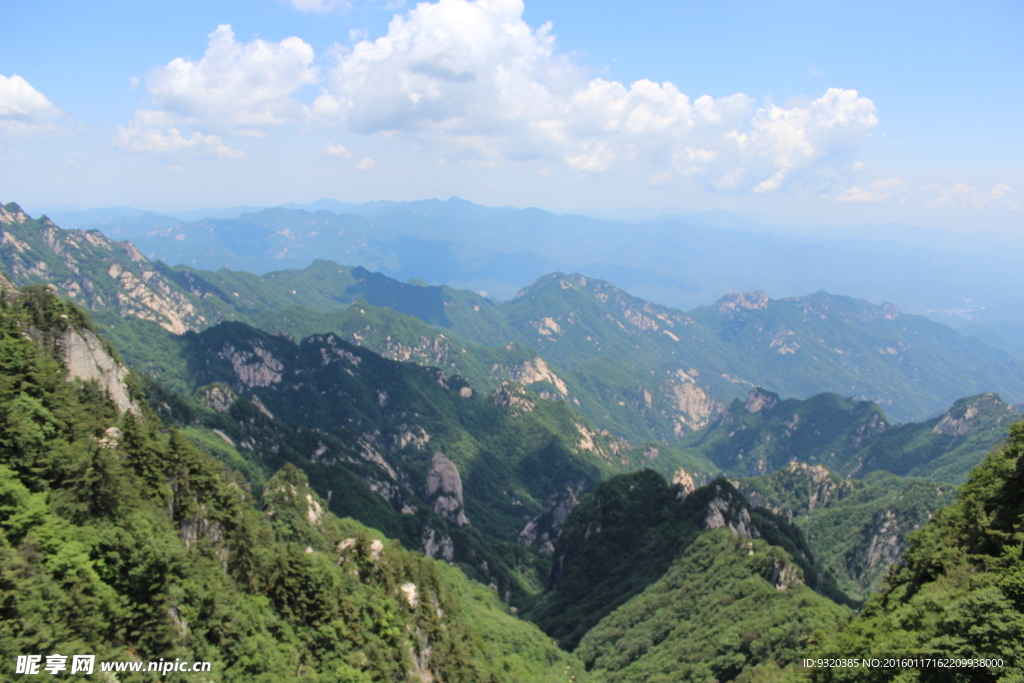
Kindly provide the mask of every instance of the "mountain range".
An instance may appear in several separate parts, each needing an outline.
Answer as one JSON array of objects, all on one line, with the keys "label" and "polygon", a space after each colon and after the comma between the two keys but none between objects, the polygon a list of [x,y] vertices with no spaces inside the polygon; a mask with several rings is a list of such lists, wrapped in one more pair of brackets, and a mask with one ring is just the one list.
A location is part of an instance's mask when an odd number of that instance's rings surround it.
[{"label": "mountain range", "polygon": [[362,265],[403,281],[414,278],[507,299],[536,277],[552,271],[575,272],[612,282],[641,298],[682,309],[708,304],[726,292],[762,289],[774,298],[788,298],[821,288],[926,314],[957,327],[972,325],[973,332],[1017,352],[1024,341],[1016,327],[1024,302],[1020,293],[1021,244],[1011,236],[980,233],[948,234],[941,230],[892,225],[816,231],[772,228],[718,210],[677,216],[646,213],[634,221],[553,213],[533,208],[485,207],[453,197],[445,201],[347,203],[328,200],[263,209],[251,207],[160,214],[127,208],[51,214],[58,224],[75,228],[97,228],[113,238],[131,240],[148,256],[203,269],[229,268],[259,273],[307,266],[315,257]]},{"label": "mountain range", "polygon": [[[0,323],[5,364],[0,372],[0,546],[10,587],[0,651],[64,646],[76,638],[111,656],[186,656],[216,660],[223,681],[276,675],[407,680],[708,680],[800,680],[798,654],[885,630],[876,592],[932,581],[929,539],[936,515],[954,548],[963,512],[941,512],[966,480],[967,500],[992,511],[985,528],[1010,543],[1015,516],[1010,456],[988,456],[1020,416],[1001,396],[1019,401],[1024,377],[1013,357],[925,318],[826,292],[774,301],[761,291],[731,294],[687,312],[652,303],[585,274],[549,273],[504,302],[443,285],[399,281],[384,274],[319,259],[307,268],[254,273],[167,265],[97,231],[66,231],[9,203],[0,215],[0,266],[21,290],[0,279]],[[47,633],[31,618],[44,594],[66,597],[85,590],[118,627],[108,631],[51,617],[61,628]],[[978,546],[996,572],[998,596],[970,592],[964,599],[996,606],[1013,621],[1014,565],[1004,552]],[[223,632],[198,625],[225,609],[239,609],[245,634],[227,644]],[[134,535],[164,552],[144,559],[128,540]],[[889,573],[909,547],[911,574]],[[59,559],[53,539],[73,539],[74,548]],[[963,603],[948,618],[969,619],[977,610]],[[852,608],[866,599],[871,611],[851,621]],[[1013,625],[999,630],[999,643],[1012,642]],[[934,637],[960,637],[953,623]],[[489,213],[455,204],[446,211]]]}]

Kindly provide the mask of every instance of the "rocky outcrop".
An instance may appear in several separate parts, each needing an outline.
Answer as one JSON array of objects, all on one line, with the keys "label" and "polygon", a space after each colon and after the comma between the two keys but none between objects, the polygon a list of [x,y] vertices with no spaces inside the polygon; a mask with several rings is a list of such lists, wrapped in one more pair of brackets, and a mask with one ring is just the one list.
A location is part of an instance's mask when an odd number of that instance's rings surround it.
[{"label": "rocky outcrop", "polygon": [[454,544],[449,536],[438,531],[432,527],[428,526],[423,531],[421,535],[420,544],[421,551],[425,556],[435,558],[442,558],[447,561],[451,561],[454,557]]},{"label": "rocky outcrop", "polygon": [[726,408],[723,402],[711,397],[700,387],[692,382],[673,383],[665,389],[665,397],[669,406],[665,413],[673,418],[673,429],[676,436],[680,437],[690,431],[696,431],[702,429],[723,414]]},{"label": "rocky outcrop", "polygon": [[511,380],[522,385],[528,385],[538,382],[546,382],[554,386],[561,396],[568,396],[569,392],[564,382],[547,364],[541,357],[536,358],[516,364],[512,364],[505,367]]},{"label": "rocky outcrop", "polygon": [[251,351],[236,349],[231,343],[225,343],[219,355],[226,360],[230,362],[235,373],[239,380],[248,387],[266,387],[280,382],[282,377],[283,364],[267,349],[258,343],[254,343]]},{"label": "rocky outcrop", "polygon": [[674,473],[671,481],[671,485],[678,488],[677,499],[683,500],[697,489],[696,484],[692,475],[683,468],[679,467]]},{"label": "rocky outcrop", "polygon": [[769,410],[779,403],[779,395],[759,387],[755,387],[749,391],[744,404],[745,410],[749,413],[758,413],[764,410]]},{"label": "rocky outcrop", "polygon": [[426,482],[427,497],[433,510],[448,521],[458,527],[464,527],[470,524],[469,520],[465,513],[461,478],[456,465],[442,453],[438,452],[433,455],[430,469],[427,475]]},{"label": "rocky outcrop", "polygon": [[503,382],[489,397],[490,402],[495,405],[505,407],[509,407],[521,412],[530,412],[535,408],[535,404],[524,388],[520,385],[507,382]]},{"label": "rocky outcrop", "polygon": [[794,587],[804,585],[803,575],[800,569],[786,558],[783,554],[773,548],[769,553],[769,564],[765,567],[762,575],[772,586],[781,591],[786,591]]},{"label": "rocky outcrop", "polygon": [[67,378],[88,381],[95,381],[104,389],[121,412],[129,412],[140,414],[139,406],[132,398],[126,382],[128,370],[111,355],[97,336],[91,330],[67,328],[58,340],[58,345],[62,353],[67,370]]},{"label": "rocky outcrop", "polygon": [[767,509],[791,522],[797,516],[810,514],[817,509],[831,507],[843,499],[855,490],[854,483],[830,471],[825,466],[793,461],[787,464],[781,469],[765,477],[769,489],[776,491],[791,503],[789,507],[777,504],[769,497],[759,491],[746,482],[738,482],[737,487],[753,506]]},{"label": "rocky outcrop", "polygon": [[573,486],[567,486],[564,490],[548,499],[543,513],[530,520],[519,533],[519,542],[526,547],[535,547],[541,555],[552,556],[555,551],[554,543],[558,538],[568,516],[579,502],[579,497],[584,492],[585,482],[580,482]]},{"label": "rocky outcrop", "polygon": [[714,303],[714,310],[721,314],[730,314],[747,310],[758,310],[767,308],[770,300],[768,296],[763,292],[758,290],[753,292],[739,292],[731,293],[722,297]]},{"label": "rocky outcrop", "polygon": [[933,428],[933,432],[942,435],[955,437],[964,436],[970,432],[975,423],[975,419],[984,409],[997,407],[1006,405],[998,395],[991,393],[987,393],[959,401],[945,414],[937,425]]},{"label": "rocky outcrop", "polygon": [[880,576],[886,568],[899,560],[905,548],[907,534],[914,529],[914,525],[904,525],[893,510],[886,509],[876,513],[867,527],[861,530],[861,543],[846,553],[846,562],[854,578],[865,588],[871,587],[871,579]]},{"label": "rocky outcrop", "polygon": [[703,515],[703,525],[705,529],[727,528],[738,536],[749,538],[759,538],[761,534],[754,524],[751,518],[748,505],[741,495],[729,484],[719,480],[709,485],[710,497],[705,504]]},{"label": "rocky outcrop", "polygon": [[226,386],[217,384],[206,388],[199,395],[200,401],[207,407],[219,413],[226,413],[238,398],[238,396]]}]

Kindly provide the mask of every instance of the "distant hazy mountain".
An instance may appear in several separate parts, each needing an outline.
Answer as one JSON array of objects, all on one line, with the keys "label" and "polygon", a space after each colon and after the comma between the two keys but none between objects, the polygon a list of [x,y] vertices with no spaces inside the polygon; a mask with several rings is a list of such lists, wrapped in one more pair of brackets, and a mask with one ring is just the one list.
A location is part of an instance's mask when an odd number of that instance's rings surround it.
[{"label": "distant hazy mountain", "polygon": [[148,257],[213,271],[223,267],[260,273],[285,268],[303,268],[316,258],[359,264],[404,281],[412,278],[485,293],[504,300],[544,272],[575,272],[612,281],[636,296],[678,308],[706,305],[728,292],[760,289],[779,299],[822,289],[860,297],[878,304],[886,301],[950,324],[1019,322],[1024,299],[1021,276],[1024,252],[1007,236],[956,233],[904,226],[863,226],[804,234],[767,227],[720,210],[683,215],[662,215],[631,221],[508,207],[486,207],[456,199],[352,204],[328,199],[270,209],[238,208],[155,214],[128,208],[56,213],[50,217],[64,227],[97,227],[112,238],[132,240]]}]

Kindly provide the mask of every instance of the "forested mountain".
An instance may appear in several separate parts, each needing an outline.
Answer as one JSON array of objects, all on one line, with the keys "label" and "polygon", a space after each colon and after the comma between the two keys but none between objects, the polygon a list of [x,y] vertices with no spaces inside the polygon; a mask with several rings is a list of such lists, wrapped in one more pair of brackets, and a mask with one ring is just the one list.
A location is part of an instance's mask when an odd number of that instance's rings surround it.
[{"label": "forested mountain", "polygon": [[962,487],[957,502],[945,509],[913,537],[900,565],[891,571],[884,589],[869,600],[859,615],[838,634],[819,643],[817,649],[823,652],[933,653],[940,658],[973,660],[970,666],[950,670],[923,667],[907,670],[848,671],[833,669],[814,672],[814,681],[1019,681],[1024,660],[1024,526],[1024,425],[1011,426],[1009,445],[992,453],[972,474],[969,482]]},{"label": "forested mountain", "polygon": [[[121,409],[110,397],[118,363],[104,347],[72,348],[92,334],[82,313],[40,288],[16,292],[0,279],[0,581],[0,652],[8,663],[27,653],[96,653],[98,661],[147,661],[162,658],[212,662],[210,680],[233,681],[415,680],[486,681],[564,680],[567,670],[585,680],[577,664],[532,627],[512,617],[486,588],[473,586],[456,570],[405,550],[358,523],[336,518],[295,467],[286,467],[267,480],[257,501],[244,480],[189,444],[177,431],[166,430],[141,399],[136,384],[120,385],[133,402]],[[111,370],[103,378],[77,379],[89,367]]]},{"label": "forested mountain", "polygon": [[823,393],[805,400],[780,398],[778,394],[755,387],[743,401],[736,400],[706,428],[683,438],[677,446],[698,453],[732,476],[755,476],[775,472],[794,460],[823,466],[844,476],[861,477],[877,470],[953,483],[964,483],[968,472],[1003,438],[1010,423],[1020,420],[1024,405],[1010,406],[995,394],[982,394],[958,400],[945,413],[928,421],[891,425],[879,404]]}]

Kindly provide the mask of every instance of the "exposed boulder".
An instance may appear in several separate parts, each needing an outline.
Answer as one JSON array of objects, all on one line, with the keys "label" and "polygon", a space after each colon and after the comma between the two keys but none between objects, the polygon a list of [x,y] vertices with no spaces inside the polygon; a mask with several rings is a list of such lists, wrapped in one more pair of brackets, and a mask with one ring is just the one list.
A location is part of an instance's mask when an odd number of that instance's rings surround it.
[{"label": "exposed boulder", "polygon": [[451,523],[458,527],[464,527],[470,524],[469,520],[465,513],[461,478],[456,465],[442,453],[438,452],[433,455],[430,469],[427,475],[426,482],[427,495],[433,510]]}]

